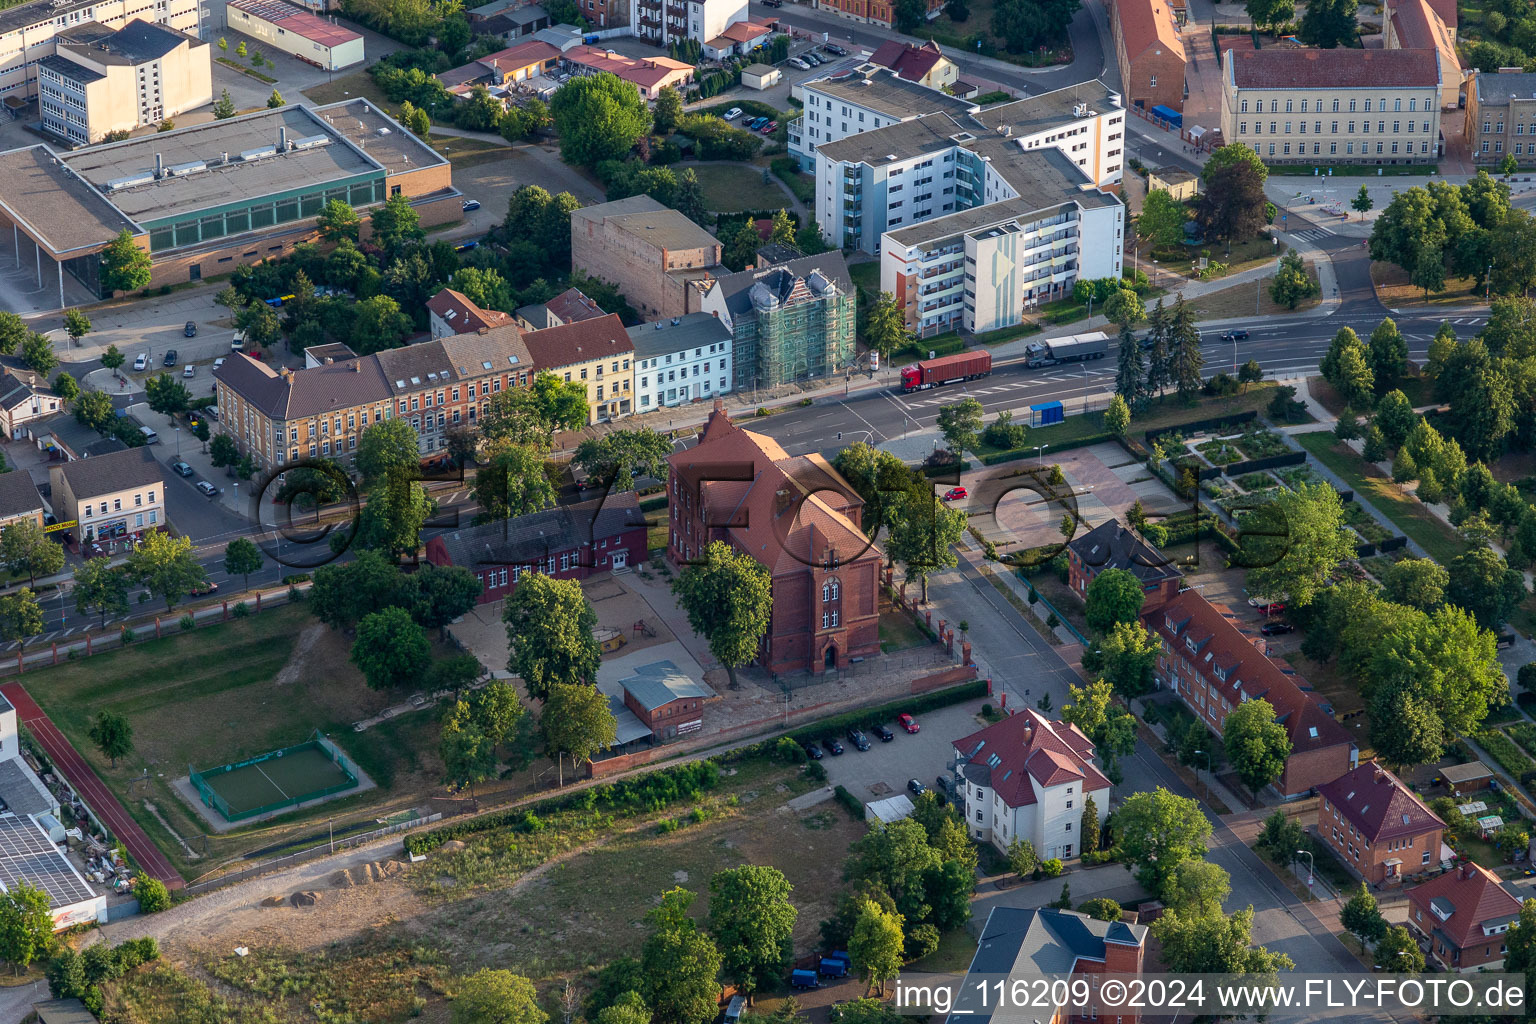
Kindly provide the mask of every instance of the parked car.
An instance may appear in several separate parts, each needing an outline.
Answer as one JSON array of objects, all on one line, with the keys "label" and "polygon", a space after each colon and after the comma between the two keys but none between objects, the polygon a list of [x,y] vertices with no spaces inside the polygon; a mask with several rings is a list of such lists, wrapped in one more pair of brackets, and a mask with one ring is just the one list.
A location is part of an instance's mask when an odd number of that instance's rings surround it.
[{"label": "parked car", "polygon": [[800,58],[812,66],[819,66],[823,61],[812,51],[806,51],[800,55]]},{"label": "parked car", "polygon": [[774,8],[781,8],[784,0],[761,0],[763,6]]},{"label": "parked car", "polygon": [[908,734],[917,734],[920,730],[920,725],[912,715],[907,713],[903,713],[897,716],[897,722]]},{"label": "parked car", "polygon": [[820,748],[813,742],[809,742],[802,745],[807,756],[812,760],[821,760],[823,757],[823,753]]},{"label": "parked car", "polygon": [[174,367],[178,362],[178,352],[174,349],[169,349],[164,357],[163,362],[164,367]]},{"label": "parked car", "polygon": [[244,344],[244,331],[237,331],[233,337],[231,343],[231,350],[234,352],[239,352],[243,350]]},{"label": "parked car", "polygon": [[733,107],[726,112],[723,116],[724,120],[729,121],[734,121],[742,115],[743,111],[738,107]]},{"label": "parked car", "polygon": [[881,742],[891,742],[894,738],[894,733],[887,727],[881,724],[874,727],[873,732],[879,738]]},{"label": "parked car", "polygon": [[797,969],[792,971],[790,982],[792,987],[796,989],[812,989],[821,987],[816,971]]},{"label": "parked car", "polygon": [[1245,330],[1234,330],[1221,335],[1220,341],[1226,343],[1248,340],[1250,336],[1249,332]]},{"label": "parked car", "polygon": [[927,787],[917,779],[913,778],[907,782],[907,789],[915,796],[921,796],[928,791]]},{"label": "parked car", "polygon": [[206,481],[199,481],[195,486],[199,492],[210,498],[217,496],[219,492],[218,488]]},{"label": "parked car", "polygon": [[182,374],[182,378],[194,378],[196,372],[194,364],[189,363],[184,366]]},{"label": "parked car", "polygon": [[862,731],[856,728],[851,728],[847,730],[847,737],[860,752],[869,751],[871,745]]},{"label": "parked car", "polygon": [[803,70],[809,70],[809,65],[799,58],[790,58],[788,63],[797,68]]},{"label": "parked car", "polygon": [[1272,616],[1285,611],[1286,605],[1282,602],[1267,602],[1257,599],[1249,599],[1250,606],[1258,610],[1261,615],[1266,616]]},{"label": "parked car", "polygon": [[1264,625],[1260,630],[1261,634],[1265,636],[1276,636],[1288,634],[1295,632],[1296,628],[1293,624],[1281,622],[1275,622]]},{"label": "parked car", "polygon": [[185,321],[183,335],[189,338],[196,336],[198,331],[197,324],[193,321]]},{"label": "parked car", "polygon": [[965,487],[962,486],[949,489],[944,494],[942,500],[948,501],[964,499],[968,497],[968,492]]},{"label": "parked car", "polygon": [[760,132],[765,135],[771,135],[776,131],[779,125],[777,121],[770,121],[760,129]]},{"label": "parked car", "polygon": [[170,466],[179,476],[186,477],[191,477],[194,471],[191,466],[184,461],[177,461]]},{"label": "parked car", "polygon": [[821,741],[827,752],[833,756],[839,756],[844,753],[844,749],[840,741],[835,737],[828,737]]},{"label": "parked car", "polygon": [[217,371],[226,361],[226,357],[220,357],[214,360],[212,367],[213,371]]},{"label": "parked car", "polygon": [[149,359],[148,353],[140,353],[135,358],[133,365],[133,370],[139,372],[146,370],[148,365]]},{"label": "parked car", "polygon": [[478,200],[470,199],[466,199],[461,204],[461,210],[464,212],[470,212],[481,208],[481,204]]},{"label": "parked car", "polygon": [[217,592],[219,588],[218,583],[205,579],[192,585],[189,592],[193,596],[202,596]]},{"label": "parked car", "polygon": [[936,788],[941,794],[949,792],[951,785],[951,781],[947,776],[936,776]]},{"label": "parked car", "polygon": [[823,49],[837,56],[846,56],[848,51],[840,45],[831,43],[827,43]]}]

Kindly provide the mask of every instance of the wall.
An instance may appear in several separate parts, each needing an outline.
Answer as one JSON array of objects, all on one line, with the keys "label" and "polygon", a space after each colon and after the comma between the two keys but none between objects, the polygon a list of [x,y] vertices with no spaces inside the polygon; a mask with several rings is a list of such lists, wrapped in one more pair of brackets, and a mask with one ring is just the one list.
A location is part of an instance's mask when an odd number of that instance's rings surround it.
[{"label": "wall", "polygon": [[[59,28],[83,24],[85,19],[55,25],[55,14],[45,3],[29,8],[35,21],[23,28],[0,35],[0,97],[32,98],[37,95],[36,60],[56,53],[55,35]],[[101,0],[92,9],[92,19],[111,28],[122,28],[133,16],[142,18],[154,8],[144,0]],[[194,35],[198,35],[200,0],[167,0],[167,6],[157,19],[171,27]]]}]

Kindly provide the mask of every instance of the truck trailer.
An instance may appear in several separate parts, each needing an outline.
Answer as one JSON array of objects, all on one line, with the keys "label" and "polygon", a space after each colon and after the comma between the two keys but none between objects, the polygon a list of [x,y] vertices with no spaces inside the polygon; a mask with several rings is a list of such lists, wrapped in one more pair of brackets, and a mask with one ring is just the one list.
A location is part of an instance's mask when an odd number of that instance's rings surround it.
[{"label": "truck trailer", "polygon": [[962,352],[918,362],[902,368],[900,372],[901,388],[904,393],[938,386],[989,375],[992,368],[991,353],[984,351],[972,352]]},{"label": "truck trailer", "polygon": [[1045,367],[1067,362],[1092,360],[1104,357],[1108,352],[1108,337],[1101,332],[1091,334],[1034,342],[1026,346],[1027,366],[1031,368]]}]

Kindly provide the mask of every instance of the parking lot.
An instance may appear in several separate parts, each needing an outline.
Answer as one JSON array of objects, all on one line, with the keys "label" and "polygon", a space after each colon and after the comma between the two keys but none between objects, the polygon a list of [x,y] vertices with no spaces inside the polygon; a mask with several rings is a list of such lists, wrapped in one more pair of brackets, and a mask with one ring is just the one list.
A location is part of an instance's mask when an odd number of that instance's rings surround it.
[{"label": "parking lot", "polygon": [[978,699],[916,716],[921,730],[916,734],[907,734],[893,719],[885,724],[895,733],[891,742],[882,742],[872,733],[865,732],[870,741],[870,750],[861,752],[840,732],[837,737],[845,750],[841,756],[825,755],[822,760],[831,784],[843,786],[865,803],[907,791],[907,781],[915,778],[931,789],[953,758],[953,742],[984,727],[978,715],[984,700]]}]

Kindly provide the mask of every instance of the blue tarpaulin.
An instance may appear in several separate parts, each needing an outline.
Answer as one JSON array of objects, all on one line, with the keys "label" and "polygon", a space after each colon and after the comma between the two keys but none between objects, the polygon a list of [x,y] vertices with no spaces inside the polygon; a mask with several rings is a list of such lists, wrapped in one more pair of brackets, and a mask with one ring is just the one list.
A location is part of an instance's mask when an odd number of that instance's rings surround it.
[{"label": "blue tarpaulin", "polygon": [[1030,406],[1030,427],[1039,427],[1064,422],[1064,411],[1061,401],[1052,402],[1038,404]]},{"label": "blue tarpaulin", "polygon": [[1182,126],[1182,114],[1164,105],[1157,105],[1152,108],[1151,113],[1156,117],[1167,122],[1172,126],[1177,128]]}]

